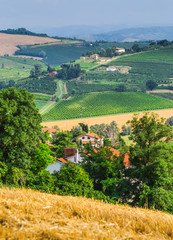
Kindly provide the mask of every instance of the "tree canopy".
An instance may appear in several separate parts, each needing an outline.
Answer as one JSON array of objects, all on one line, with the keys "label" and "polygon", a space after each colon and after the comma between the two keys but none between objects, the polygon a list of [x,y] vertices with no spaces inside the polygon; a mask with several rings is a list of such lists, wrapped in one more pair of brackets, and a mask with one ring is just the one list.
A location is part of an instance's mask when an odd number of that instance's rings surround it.
[{"label": "tree canopy", "polygon": [[33,149],[39,139],[39,135],[41,134],[41,126],[40,124],[42,120],[37,108],[34,102],[34,96],[25,90],[24,89],[18,90],[14,88],[5,89],[0,91],[0,160],[5,163],[12,164],[16,167],[22,167],[29,168],[30,164],[31,157]]}]

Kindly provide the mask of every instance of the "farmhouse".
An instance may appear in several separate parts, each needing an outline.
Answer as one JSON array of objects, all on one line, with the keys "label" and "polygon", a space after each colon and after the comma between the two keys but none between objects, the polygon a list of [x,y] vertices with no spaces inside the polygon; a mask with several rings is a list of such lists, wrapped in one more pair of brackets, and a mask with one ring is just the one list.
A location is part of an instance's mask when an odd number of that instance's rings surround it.
[{"label": "farmhouse", "polygon": [[106,69],[108,71],[116,71],[117,70],[115,66],[111,66]]},{"label": "farmhouse", "polygon": [[125,49],[123,48],[116,48],[115,52],[118,53],[124,53],[125,51]]},{"label": "farmhouse", "polygon": [[87,133],[82,135],[81,135],[77,137],[77,140],[82,142],[83,147],[86,143],[92,142],[91,143],[91,145],[94,147],[99,147],[103,146],[103,137],[99,137],[97,134],[93,133]]},{"label": "farmhouse", "polygon": [[90,57],[90,59],[98,60],[99,59],[99,55],[97,54],[92,54]]},{"label": "farmhouse", "polygon": [[57,74],[57,72],[56,71],[48,73],[48,76],[55,77]]}]

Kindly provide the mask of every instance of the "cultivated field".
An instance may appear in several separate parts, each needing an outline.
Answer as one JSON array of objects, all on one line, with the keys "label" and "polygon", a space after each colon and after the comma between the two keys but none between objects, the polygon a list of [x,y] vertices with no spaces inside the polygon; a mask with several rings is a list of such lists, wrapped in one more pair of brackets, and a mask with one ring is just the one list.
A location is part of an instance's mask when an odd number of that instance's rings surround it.
[{"label": "cultivated field", "polygon": [[[82,122],[89,125],[90,126],[96,124],[106,123],[111,124],[109,123],[115,120],[119,128],[120,129],[127,121],[132,119],[134,115],[134,113],[124,113],[126,114],[121,114],[106,116],[95,117],[89,118],[74,119],[68,120],[63,120],[47,122],[43,122],[42,125],[45,126],[50,127],[57,126],[62,130],[71,130],[73,126],[79,125],[77,124],[81,122]],[[152,112],[159,114],[159,116],[167,119],[168,118],[172,116],[173,116],[173,107],[172,109],[158,110],[152,110]],[[142,114],[142,112],[139,113]]]},{"label": "cultivated field", "polygon": [[43,114],[43,121],[59,120],[66,119],[78,118],[91,117],[105,115],[111,115],[120,113],[124,113],[140,111],[152,110],[168,108],[173,108],[173,101],[150,95],[151,94],[132,92],[134,93],[124,92],[120,93],[116,92],[104,92],[106,93],[101,93],[85,94],[78,96],[73,97],[68,100],[62,101],[57,102],[51,110]]},{"label": "cultivated field", "polygon": [[41,240],[48,239],[53,240],[57,239],[62,240],[74,240],[78,239],[95,240],[141,240],[145,239],[156,240],[169,240],[173,239],[173,215],[167,214],[162,212],[125,206],[109,204],[80,197],[62,196],[47,194],[25,189],[14,189],[2,188],[0,191],[0,239],[14,239],[23,240],[28,239]]},{"label": "cultivated field", "polygon": [[35,61],[37,60],[19,58],[6,56],[2,56],[4,57],[0,57],[0,81],[7,81],[12,80],[16,81],[25,78],[27,78],[30,74],[31,69],[37,64],[41,64],[44,70],[46,66],[41,62]]},{"label": "cultivated field", "polygon": [[54,42],[59,42],[60,40],[50,38],[42,37],[32,36],[24,35],[20,35],[8,34],[0,33],[0,45],[1,47],[0,52],[0,56],[2,56],[5,54],[13,55],[15,52],[16,51],[18,50],[17,45],[30,45],[47,43]]}]

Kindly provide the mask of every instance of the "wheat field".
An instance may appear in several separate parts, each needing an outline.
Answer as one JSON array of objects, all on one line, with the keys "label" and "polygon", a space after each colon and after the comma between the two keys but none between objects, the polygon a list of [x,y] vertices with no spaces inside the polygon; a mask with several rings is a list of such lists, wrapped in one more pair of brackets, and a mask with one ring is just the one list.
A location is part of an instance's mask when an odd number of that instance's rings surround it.
[{"label": "wheat field", "polygon": [[[87,126],[90,126],[96,124],[100,124],[102,123],[109,124],[113,121],[117,121],[116,122],[120,130],[125,123],[129,120],[132,120],[134,113],[125,113],[121,114],[111,115],[95,117],[85,118],[72,119],[66,120],[61,120],[46,122],[42,122],[42,126],[52,127],[57,126],[62,130],[71,130],[73,126],[75,126],[82,122],[89,125]],[[173,116],[173,109],[165,109],[161,110],[153,110],[149,112],[154,112],[158,114],[160,118],[161,117],[166,118],[166,119],[172,116]],[[141,115],[142,115],[143,112],[137,112]]]},{"label": "wheat field", "polygon": [[2,56],[5,54],[9,54],[10,56],[12,55],[18,50],[17,45],[26,45],[41,44],[45,43],[56,42],[58,43],[60,40],[55,39],[46,37],[41,37],[25,35],[20,35],[10,34],[0,33],[0,47],[1,45],[0,52],[0,56]]},{"label": "wheat field", "polygon": [[52,239],[65,240],[84,239],[91,240],[95,239],[102,240],[135,240],[150,239],[154,240],[173,239],[173,215],[157,211],[137,208],[133,208],[126,206],[107,204],[97,200],[97,201],[80,197],[65,196],[61,196],[42,193],[28,189],[18,189],[0,188],[0,239],[16,239],[20,240],[31,239]]}]

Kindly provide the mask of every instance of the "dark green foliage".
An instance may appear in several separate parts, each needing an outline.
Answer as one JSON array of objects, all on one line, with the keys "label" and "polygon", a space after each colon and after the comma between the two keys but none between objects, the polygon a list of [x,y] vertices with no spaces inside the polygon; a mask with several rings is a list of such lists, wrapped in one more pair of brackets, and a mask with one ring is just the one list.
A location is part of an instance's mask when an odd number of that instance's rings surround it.
[{"label": "dark green foliage", "polygon": [[29,78],[25,80],[18,81],[15,86],[17,89],[21,89],[24,88],[30,92],[34,92],[41,93],[51,94],[51,95],[55,93],[56,92],[57,86],[56,79],[54,77],[44,76],[46,77],[41,77],[37,79],[33,78]]},{"label": "dark green foliage", "polygon": [[68,131],[66,131],[62,132],[64,131],[58,133],[54,133],[53,140],[53,144],[56,145],[56,157],[58,157],[59,158],[64,156],[64,148],[73,147],[76,145],[72,143],[73,139],[73,135]]},{"label": "dark green foliage", "polygon": [[151,91],[157,87],[158,85],[155,81],[149,80],[146,82],[146,85],[147,89],[151,90]]},{"label": "dark green foliage", "polygon": [[172,126],[173,126],[173,116],[171,117],[166,120],[166,124]]},{"label": "dark green foliage", "polygon": [[1,33],[12,34],[26,35],[37,36],[44,37],[48,37],[47,34],[35,33],[28,30],[24,28],[20,28],[16,29],[12,29],[2,30],[0,31]]},{"label": "dark green foliage", "polygon": [[122,128],[121,135],[123,136],[130,135],[131,134],[131,130],[132,130],[130,126],[123,125]]},{"label": "dark green foliage", "polygon": [[34,145],[38,141],[38,137],[41,132],[41,128],[40,124],[42,120],[35,105],[34,100],[34,96],[29,93],[25,90],[17,90],[14,88],[10,88],[7,90],[1,90],[0,95],[0,143],[1,161],[2,161],[8,164],[11,164],[16,167],[23,168],[30,168],[31,155],[33,151]]},{"label": "dark green foliage", "polygon": [[[87,156],[85,153],[84,158],[84,159],[81,165],[94,181],[94,189],[96,190],[103,191],[105,194],[115,198],[119,195],[118,194],[115,189],[119,182],[120,181],[122,181],[123,177],[121,171],[124,167],[122,158],[113,155],[113,153],[108,146],[105,148],[100,148],[95,150],[91,150],[87,151]],[[114,191],[114,192],[111,193],[110,189],[110,185],[113,185],[112,190],[114,185]],[[111,184],[110,183],[111,180]]]},{"label": "dark green foliage", "polygon": [[87,133],[89,132],[88,124],[80,123],[79,122],[79,126],[83,129],[81,130]]},{"label": "dark green foliage", "polygon": [[79,77],[80,73],[81,73],[81,69],[79,64],[63,64],[62,66],[61,64],[61,68],[58,72],[58,78],[60,78],[66,80],[75,78]]},{"label": "dark green foliage", "polygon": [[173,136],[171,127],[164,125],[164,119],[159,119],[157,115],[153,113],[152,114],[146,113],[140,118],[136,115],[131,122],[132,132],[130,139],[133,140],[134,144],[130,146],[129,152],[130,160],[132,167],[125,170],[126,179],[129,179],[129,199],[131,195],[131,201],[133,205],[145,206],[146,205],[151,208],[153,207],[167,211],[172,211],[173,205],[172,197],[173,195],[173,156],[173,147],[172,140]]}]

